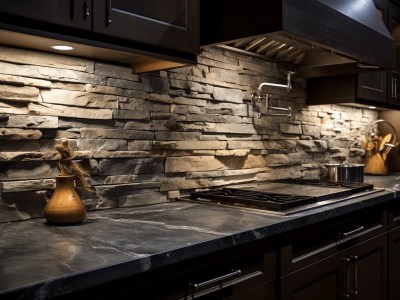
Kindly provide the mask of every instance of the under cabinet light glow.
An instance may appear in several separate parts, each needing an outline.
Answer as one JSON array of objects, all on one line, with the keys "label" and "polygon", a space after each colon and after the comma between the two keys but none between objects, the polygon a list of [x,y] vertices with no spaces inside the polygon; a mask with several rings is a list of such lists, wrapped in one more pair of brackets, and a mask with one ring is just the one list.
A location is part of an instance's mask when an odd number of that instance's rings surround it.
[{"label": "under cabinet light glow", "polygon": [[367,108],[372,109],[376,109],[376,106],[370,106]]},{"label": "under cabinet light glow", "polygon": [[74,47],[66,45],[54,45],[50,47],[54,49],[56,50],[65,51],[73,50],[74,48]]}]

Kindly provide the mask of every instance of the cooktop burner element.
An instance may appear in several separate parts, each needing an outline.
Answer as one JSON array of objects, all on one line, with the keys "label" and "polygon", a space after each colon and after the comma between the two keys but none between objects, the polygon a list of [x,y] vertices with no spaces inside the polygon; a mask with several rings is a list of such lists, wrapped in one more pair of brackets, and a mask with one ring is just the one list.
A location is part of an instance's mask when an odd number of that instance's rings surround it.
[{"label": "cooktop burner element", "polygon": [[194,192],[189,196],[191,200],[224,204],[244,206],[279,212],[293,211],[299,208],[320,206],[350,198],[374,192],[373,185],[359,182],[338,182],[315,180],[293,179],[278,180],[239,185],[213,190]]},{"label": "cooktop burner element", "polygon": [[266,209],[279,211],[298,206],[300,204],[306,204],[318,202],[318,197],[297,195],[291,195],[272,193],[268,193],[248,190],[236,189],[220,189],[218,190],[214,190],[199,192],[195,192],[191,194],[191,199],[196,199],[200,198],[219,201],[220,202],[236,204],[241,204]]}]

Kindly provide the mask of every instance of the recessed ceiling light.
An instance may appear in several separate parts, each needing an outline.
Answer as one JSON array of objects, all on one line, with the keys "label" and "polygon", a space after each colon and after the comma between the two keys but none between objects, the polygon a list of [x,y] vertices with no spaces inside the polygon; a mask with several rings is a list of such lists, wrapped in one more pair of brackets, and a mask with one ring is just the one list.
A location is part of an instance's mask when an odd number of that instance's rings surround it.
[{"label": "recessed ceiling light", "polygon": [[66,45],[53,45],[50,47],[56,50],[65,51],[73,50],[74,48],[74,47]]},{"label": "recessed ceiling light", "polygon": [[372,109],[376,109],[376,106],[370,106],[367,108]]}]

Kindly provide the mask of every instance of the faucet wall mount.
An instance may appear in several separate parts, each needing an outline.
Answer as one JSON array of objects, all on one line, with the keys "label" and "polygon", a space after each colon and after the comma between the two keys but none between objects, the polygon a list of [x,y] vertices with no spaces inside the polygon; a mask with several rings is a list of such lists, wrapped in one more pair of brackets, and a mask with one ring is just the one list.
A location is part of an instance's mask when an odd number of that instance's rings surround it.
[{"label": "faucet wall mount", "polygon": [[[264,82],[259,85],[257,93],[253,93],[251,96],[251,101],[252,99],[253,103],[266,101],[265,102],[265,111],[263,112],[259,112],[257,117],[261,117],[262,115],[275,116],[286,116],[291,119],[292,113],[291,107],[280,107],[270,106],[269,104],[270,94],[262,92],[262,88],[265,86],[269,86],[286,88],[288,93],[292,90],[291,76],[295,73],[291,71],[287,71],[287,85],[274,83]],[[285,111],[287,113],[271,113],[271,110]]]}]

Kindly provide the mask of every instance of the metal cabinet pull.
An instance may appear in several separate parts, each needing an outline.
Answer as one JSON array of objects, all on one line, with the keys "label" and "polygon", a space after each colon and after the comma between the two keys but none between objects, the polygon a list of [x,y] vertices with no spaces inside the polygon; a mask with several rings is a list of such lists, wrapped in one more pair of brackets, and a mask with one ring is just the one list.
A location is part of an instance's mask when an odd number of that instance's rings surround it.
[{"label": "metal cabinet pull", "polygon": [[111,0],[106,0],[106,26],[107,26],[112,23],[111,15],[112,5]]},{"label": "metal cabinet pull", "polygon": [[219,282],[226,279],[239,275],[242,273],[241,270],[233,270],[232,272],[225,275],[208,280],[200,283],[195,283],[190,285],[195,289],[208,285],[214,283]]},{"label": "metal cabinet pull", "polygon": [[394,98],[397,98],[397,78],[395,78],[394,81]]},{"label": "metal cabinet pull", "polygon": [[346,276],[345,281],[345,286],[343,290],[344,290],[342,296],[344,299],[348,299],[350,298],[349,281],[349,267],[350,259],[348,258],[342,258],[342,260],[345,264],[346,265],[345,276]]},{"label": "metal cabinet pull", "polygon": [[90,3],[91,0],[85,0],[84,3],[84,17],[85,19],[90,16],[91,12],[91,8]]},{"label": "metal cabinet pull", "polygon": [[348,237],[355,234],[360,232],[364,230],[364,227],[362,226],[360,226],[355,229],[351,231],[339,234],[343,237]]},{"label": "metal cabinet pull", "polygon": [[395,93],[394,92],[394,79],[395,78],[391,77],[391,98],[394,98]]},{"label": "metal cabinet pull", "polygon": [[358,258],[357,256],[354,256],[350,257],[350,259],[351,262],[354,266],[354,289],[350,291],[350,293],[356,296],[358,295]]}]

